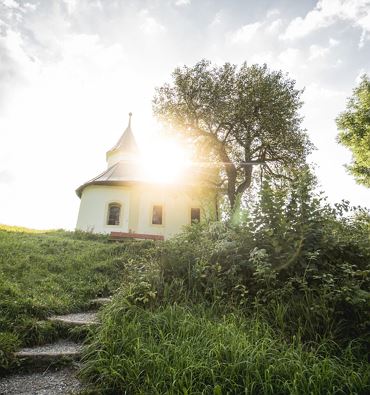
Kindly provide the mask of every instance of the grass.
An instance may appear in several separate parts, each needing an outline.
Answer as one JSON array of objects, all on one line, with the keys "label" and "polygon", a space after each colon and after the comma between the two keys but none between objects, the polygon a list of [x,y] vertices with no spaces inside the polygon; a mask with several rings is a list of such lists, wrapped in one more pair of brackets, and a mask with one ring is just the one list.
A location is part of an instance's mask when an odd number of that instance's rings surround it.
[{"label": "grass", "polygon": [[194,306],[166,305],[151,310],[128,304],[118,295],[110,308],[106,310],[102,327],[94,337],[85,354],[82,376],[94,383],[101,394],[243,394],[364,394],[369,392],[369,370],[366,364],[354,361],[349,349],[339,358],[332,355],[330,343],[312,346],[308,349],[304,348],[299,338],[287,343],[265,322],[256,318],[246,319],[240,311],[226,312],[214,306],[199,305]]},{"label": "grass", "polygon": [[[287,302],[289,306],[268,304],[264,308],[271,311],[270,315],[260,314],[252,303],[240,305],[223,292],[223,297],[209,297],[209,290],[219,291],[222,272],[212,271],[216,266],[206,266],[203,272],[198,258],[206,246],[202,240],[197,244],[185,243],[182,238],[172,244],[147,241],[138,242],[110,243],[105,236],[80,232],[50,231],[46,232],[0,226],[0,370],[10,370],[13,365],[12,352],[23,345],[34,345],[52,341],[60,336],[60,328],[44,319],[50,315],[77,312],[87,308],[92,297],[114,295],[113,302],[103,310],[102,323],[94,332],[88,333],[88,340],[84,353],[81,377],[94,386],[98,394],[214,394],[370,394],[370,370],[365,356],[360,356],[355,341],[341,347],[326,338],[317,337],[317,341],[303,341],[292,323],[302,318],[296,301]],[[197,281],[203,286],[193,286],[195,292],[191,293],[193,281]],[[81,337],[86,334],[75,331],[71,336]],[[234,281],[229,272],[225,272],[226,280]],[[312,312],[303,321],[312,323]],[[197,264],[192,272],[190,263],[193,259]]]},{"label": "grass", "polygon": [[151,243],[141,244],[130,242],[122,244],[108,243],[107,237],[100,235],[93,235],[80,232],[50,231],[44,232],[0,225],[0,368],[10,368],[11,362],[10,353],[22,345],[41,344],[52,340],[58,336],[57,329],[52,323],[42,321],[49,315],[76,312],[87,308],[91,298],[110,295],[123,283],[126,262],[140,256],[141,260],[152,247]]}]

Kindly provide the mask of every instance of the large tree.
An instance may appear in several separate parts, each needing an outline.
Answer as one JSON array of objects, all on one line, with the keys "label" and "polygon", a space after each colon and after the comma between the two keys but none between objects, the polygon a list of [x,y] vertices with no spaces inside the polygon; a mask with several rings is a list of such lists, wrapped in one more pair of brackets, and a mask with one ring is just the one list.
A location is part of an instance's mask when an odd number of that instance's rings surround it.
[{"label": "large tree", "polygon": [[338,141],[350,149],[353,157],[352,163],[346,167],[355,178],[357,182],[370,188],[370,81],[368,76],[364,75],[361,80],[358,86],[354,89],[352,97],[350,97],[347,103],[346,109],[337,119],[337,125],[339,130]]},{"label": "large tree", "polygon": [[231,208],[237,206],[238,198],[251,186],[256,165],[263,172],[275,177],[289,177],[289,171],[305,163],[306,157],[313,147],[301,125],[302,119],[298,112],[302,104],[300,99],[301,91],[295,89],[295,81],[288,78],[280,71],[271,71],[265,66],[242,64],[240,67],[227,63],[220,67],[212,66],[209,61],[203,60],[192,67],[176,68],[172,75],[172,82],[157,88],[153,103],[154,114],[168,126],[184,135],[193,139],[202,152],[206,152],[208,161],[215,161],[222,167],[221,176],[224,182]]}]

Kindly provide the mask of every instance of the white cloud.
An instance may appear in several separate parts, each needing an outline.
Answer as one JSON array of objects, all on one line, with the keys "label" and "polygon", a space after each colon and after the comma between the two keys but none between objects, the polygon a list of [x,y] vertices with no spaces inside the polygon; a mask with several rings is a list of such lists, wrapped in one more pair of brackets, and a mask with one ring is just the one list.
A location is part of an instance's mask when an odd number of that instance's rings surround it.
[{"label": "white cloud", "polygon": [[332,68],[336,68],[340,67],[343,63],[342,59],[338,58],[332,66]]},{"label": "white cloud", "polygon": [[145,34],[150,35],[154,35],[162,33],[164,33],[166,30],[165,26],[158,22],[154,17],[150,15],[148,10],[145,9],[140,12],[140,18],[142,19],[142,23],[140,25],[140,30],[144,32]]},{"label": "white cloud", "polygon": [[184,6],[189,5],[191,4],[191,0],[176,0],[175,3],[176,6]]},{"label": "white cloud", "polygon": [[370,30],[370,10],[368,9],[366,13],[364,13],[362,17],[361,17],[357,20],[357,24],[365,30],[369,32]]},{"label": "white cloud", "polygon": [[307,67],[305,61],[306,60],[303,53],[300,49],[291,47],[285,49],[279,53],[274,55],[268,65],[274,69],[279,69],[289,73],[290,77],[295,79],[299,79],[302,74],[302,69],[305,69]]},{"label": "white cloud", "polygon": [[221,24],[222,20],[223,10],[221,10],[217,12],[214,17],[212,21],[209,25],[211,27],[217,26],[217,25]]},{"label": "white cloud", "polygon": [[3,24],[5,33],[0,36],[0,56],[1,60],[0,65],[0,102],[3,96],[7,93],[9,87],[15,83],[26,82],[38,71],[38,63],[37,59],[31,57],[24,49],[25,43],[20,32],[15,31],[5,24]]},{"label": "white cloud", "polygon": [[20,8],[20,5],[14,0],[3,0],[1,1],[5,7],[12,8]]},{"label": "white cloud", "polygon": [[329,45],[330,47],[334,47],[338,46],[340,42],[338,42],[340,41],[332,38],[329,38]]},{"label": "white cloud", "polygon": [[278,59],[281,63],[287,67],[294,67],[298,62],[300,54],[300,50],[296,48],[287,48],[287,49],[283,51],[278,55]]},{"label": "white cloud", "polygon": [[325,57],[325,55],[329,52],[329,48],[320,46],[314,44],[309,47],[309,60],[312,61],[316,59]]},{"label": "white cloud", "polygon": [[285,31],[280,37],[282,40],[291,40],[300,38],[320,29],[327,27],[339,21],[343,21],[350,22],[354,26],[360,27],[365,32],[370,32],[370,0],[319,0],[313,10],[309,11],[304,17],[298,17],[292,20]]},{"label": "white cloud", "polygon": [[305,18],[298,17],[291,21],[286,30],[279,38],[286,39],[294,39],[303,37],[312,32],[320,28],[328,26],[332,23],[331,18],[327,18],[322,16],[319,10],[313,10],[308,13]]},{"label": "white cloud", "polygon": [[243,26],[239,29],[231,34],[230,38],[233,43],[245,42],[249,42],[255,35],[262,24],[261,22],[257,22],[249,24]]},{"label": "white cloud", "polygon": [[35,11],[37,8],[38,4],[34,3],[34,4],[29,3],[25,3],[24,6],[25,9],[30,9],[28,10]]},{"label": "white cloud", "polygon": [[[266,33],[272,35],[277,34],[281,29],[284,21],[280,18],[276,18],[280,15],[280,11],[276,9],[270,9],[266,14],[265,18],[259,21],[253,23],[247,24],[232,32],[228,36],[231,43],[245,43],[249,42],[253,39],[257,38],[257,32],[260,36]],[[218,12],[215,18],[211,25],[214,25],[221,22],[221,18]]]},{"label": "white cloud", "polygon": [[253,53],[253,54],[250,59],[252,64],[253,63],[262,64],[266,63],[267,64],[271,64],[273,60],[273,52],[271,51],[264,51],[262,52]]},{"label": "white cloud", "polygon": [[275,34],[279,32],[283,23],[281,18],[277,19],[268,24],[268,25],[266,28],[266,32],[270,33],[271,34]]},{"label": "white cloud", "polygon": [[[0,6],[4,7],[5,9],[14,11],[23,12],[29,10],[33,11],[37,9],[38,3],[31,4],[31,3],[22,1],[18,2],[15,0],[0,0]],[[9,14],[13,16],[15,15],[13,14]]]},{"label": "white cloud", "polygon": [[67,8],[68,13],[71,14],[76,10],[77,4],[77,0],[63,0]]},{"label": "white cloud", "polygon": [[366,41],[367,41],[369,35],[364,29],[361,34],[360,39],[358,45],[358,46],[360,49],[364,46]]},{"label": "white cloud", "polygon": [[102,9],[103,11],[103,5],[101,1],[102,0],[95,0],[95,1],[88,4],[91,4],[92,7],[95,7],[101,11]]},{"label": "white cloud", "polygon": [[11,173],[7,170],[0,170],[0,184],[9,184],[12,180],[13,179]]},{"label": "white cloud", "polygon": [[277,9],[270,9],[266,14],[266,16],[268,19],[273,18],[275,18],[280,15],[280,11]]}]

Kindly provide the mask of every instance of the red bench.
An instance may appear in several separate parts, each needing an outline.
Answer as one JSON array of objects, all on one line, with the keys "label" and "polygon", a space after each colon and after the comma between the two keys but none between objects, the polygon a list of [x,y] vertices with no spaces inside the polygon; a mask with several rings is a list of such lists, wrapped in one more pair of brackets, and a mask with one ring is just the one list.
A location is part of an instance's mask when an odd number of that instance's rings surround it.
[{"label": "red bench", "polygon": [[137,233],[117,232],[111,232],[110,235],[109,240],[114,240],[135,239],[156,240],[164,240],[164,236],[162,235],[142,234]]}]

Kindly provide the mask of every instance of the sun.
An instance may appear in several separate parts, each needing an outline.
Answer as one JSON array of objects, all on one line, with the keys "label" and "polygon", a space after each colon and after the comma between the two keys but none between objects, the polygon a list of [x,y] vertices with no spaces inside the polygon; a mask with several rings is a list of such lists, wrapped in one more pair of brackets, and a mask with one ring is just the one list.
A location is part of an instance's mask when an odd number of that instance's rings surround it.
[{"label": "sun", "polygon": [[176,183],[181,181],[190,165],[191,161],[191,152],[178,142],[163,139],[143,148],[141,161],[143,176],[146,181],[158,183]]}]

